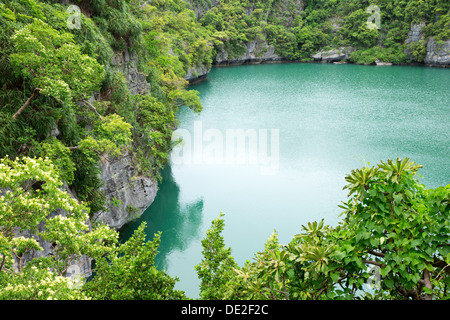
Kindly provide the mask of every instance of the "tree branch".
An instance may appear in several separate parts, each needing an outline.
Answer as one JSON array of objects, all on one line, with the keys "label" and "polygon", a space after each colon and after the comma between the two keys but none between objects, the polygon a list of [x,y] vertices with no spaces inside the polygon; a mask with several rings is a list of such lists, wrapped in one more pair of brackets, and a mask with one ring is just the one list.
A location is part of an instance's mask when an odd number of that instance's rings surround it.
[{"label": "tree branch", "polygon": [[285,282],[285,278],[283,274],[283,281],[284,295],[285,293],[286,300],[290,300],[288,295]]},{"label": "tree branch", "polygon": [[405,299],[407,299],[410,297],[415,300],[419,299],[418,298],[417,291],[413,288],[412,288],[407,291],[406,290],[404,286],[400,287],[394,284],[395,288],[396,288],[400,295],[404,296]]},{"label": "tree branch", "polygon": [[[438,278],[441,277],[441,273],[444,271],[448,273],[450,272],[450,269],[446,270],[444,269],[448,269],[446,268],[450,267],[450,264],[447,264],[446,266],[442,268],[436,277],[436,279],[440,279]],[[442,278],[443,280],[443,277]]]},{"label": "tree branch", "polygon": [[98,113],[97,109],[90,103],[86,100],[84,99],[80,101],[82,102],[87,106],[91,108],[97,115],[101,120],[103,120],[102,116]]},{"label": "tree branch", "polygon": [[384,267],[385,265],[375,261],[369,260],[364,260],[365,263],[372,264],[380,267]]},{"label": "tree branch", "polygon": [[0,265],[0,272],[2,270],[4,265],[5,265],[6,256],[4,255],[2,255],[3,257],[2,261]]},{"label": "tree branch", "polygon": [[14,119],[18,117],[22,112],[31,102],[39,92],[42,89],[38,88],[35,88],[33,92],[33,93],[19,109],[12,117]]},{"label": "tree branch", "polygon": [[267,282],[269,290],[272,298],[272,300],[276,300],[275,296],[274,295],[271,287],[269,282],[268,280],[268,284]]},{"label": "tree branch", "polygon": [[376,252],[375,251],[370,249],[371,250],[368,250],[369,253],[376,256],[380,257],[384,257],[385,255],[384,253],[380,253]]}]

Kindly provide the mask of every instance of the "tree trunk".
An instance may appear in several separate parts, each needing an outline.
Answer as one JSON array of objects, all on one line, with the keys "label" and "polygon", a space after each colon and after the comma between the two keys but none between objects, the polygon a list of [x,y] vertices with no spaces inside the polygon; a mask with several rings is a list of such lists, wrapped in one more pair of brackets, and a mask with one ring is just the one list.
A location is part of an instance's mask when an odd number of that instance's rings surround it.
[{"label": "tree trunk", "polygon": [[[430,274],[428,270],[426,268],[424,271],[424,286],[431,290],[432,290],[432,286],[430,278]],[[432,300],[432,294],[425,294],[423,301],[424,300]]]}]

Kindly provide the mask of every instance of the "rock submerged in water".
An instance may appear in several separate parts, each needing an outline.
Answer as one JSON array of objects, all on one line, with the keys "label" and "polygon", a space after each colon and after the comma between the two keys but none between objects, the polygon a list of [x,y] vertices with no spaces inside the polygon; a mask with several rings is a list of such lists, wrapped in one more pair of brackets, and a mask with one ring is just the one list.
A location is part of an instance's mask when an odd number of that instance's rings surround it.
[{"label": "rock submerged in water", "polygon": [[336,62],[333,62],[333,64],[341,65],[342,64],[348,64],[348,62],[346,61],[340,61]]}]

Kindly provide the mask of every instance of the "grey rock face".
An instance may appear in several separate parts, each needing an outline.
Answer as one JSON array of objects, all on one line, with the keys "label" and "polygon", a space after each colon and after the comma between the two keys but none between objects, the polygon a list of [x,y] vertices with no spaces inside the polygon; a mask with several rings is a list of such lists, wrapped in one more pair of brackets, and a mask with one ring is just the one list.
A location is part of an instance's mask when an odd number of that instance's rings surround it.
[{"label": "grey rock face", "polygon": [[413,24],[412,23],[410,32],[408,33],[408,37],[405,43],[408,44],[412,42],[416,42],[423,39],[424,37],[423,32],[422,34],[422,29],[425,25],[425,23],[421,23],[419,24]]},{"label": "grey rock face", "polygon": [[317,53],[311,57],[316,61],[325,62],[336,62],[341,61],[345,59],[348,60],[350,57],[350,55],[353,50],[353,48],[349,47],[339,47],[339,48],[326,51],[322,50]]},{"label": "grey rock face", "polygon": [[442,43],[438,43],[433,37],[426,39],[424,33],[423,35],[422,29],[425,25],[425,23],[421,23],[419,24],[412,24],[411,29],[405,42],[406,45],[405,52],[408,56],[410,60],[413,60],[412,54],[408,53],[408,46],[413,43],[423,40],[426,41],[426,55],[423,62],[427,65],[432,66],[441,66],[446,67],[450,65],[450,40],[447,40]]},{"label": "grey rock face", "polygon": [[428,40],[427,47],[427,53],[425,58],[424,63],[428,65],[441,66],[446,66],[446,67],[450,66],[450,40],[447,40],[443,43],[437,43],[432,37]]},{"label": "grey rock face", "polygon": [[376,60],[375,62],[377,66],[392,66],[392,63],[391,62],[387,62]]},{"label": "grey rock face", "polygon": [[124,76],[128,84],[130,92],[134,95],[139,94],[144,94],[149,93],[151,89],[150,84],[146,80],[146,76],[138,70],[137,66],[138,64],[138,59],[135,53],[131,53],[131,54],[127,51],[123,51],[125,52],[117,53],[113,58],[112,63]]},{"label": "grey rock face", "polygon": [[105,183],[101,190],[105,194],[107,202],[107,210],[96,213],[94,216],[94,221],[101,221],[113,228],[119,229],[132,219],[141,215],[152,203],[157,193],[158,185],[156,181],[149,177],[137,175],[131,155],[126,152],[119,157],[110,159],[102,163],[101,167],[102,171],[99,178]]},{"label": "grey rock face", "polygon": [[[135,217],[141,215],[146,208],[150,206],[156,196],[157,188],[157,182],[151,178],[146,176],[138,175],[135,169],[132,157],[130,153],[126,152],[120,156],[115,158],[110,158],[100,163],[101,169],[100,179],[104,184],[101,190],[106,195],[107,206],[107,210],[99,212],[94,215],[94,220],[103,222],[113,228],[120,229],[126,223]],[[138,69],[138,59],[135,54],[131,54],[127,51],[115,55],[113,59],[113,63],[124,76],[128,84],[131,94],[146,94],[150,92],[151,88],[144,74],[140,73]]]},{"label": "grey rock face", "polygon": [[248,63],[252,63],[256,64],[260,63],[281,61],[285,59],[284,58],[275,53],[275,47],[268,45],[267,42],[254,40],[247,43],[246,46],[246,52],[238,57],[230,57],[229,52],[223,51],[219,52],[215,58],[214,63],[216,65],[236,65]]},{"label": "grey rock face", "polygon": [[409,46],[414,43],[423,40],[425,40],[422,31],[422,29],[425,25],[425,23],[421,23],[419,24],[412,24],[406,40],[405,41],[405,45],[404,53],[408,55],[408,58],[412,61],[414,61],[414,57],[412,53],[410,51]]},{"label": "grey rock face", "polygon": [[195,83],[202,80],[206,78],[210,70],[211,69],[205,66],[201,65],[200,66],[196,66],[188,70],[184,78],[186,80],[191,84]]}]

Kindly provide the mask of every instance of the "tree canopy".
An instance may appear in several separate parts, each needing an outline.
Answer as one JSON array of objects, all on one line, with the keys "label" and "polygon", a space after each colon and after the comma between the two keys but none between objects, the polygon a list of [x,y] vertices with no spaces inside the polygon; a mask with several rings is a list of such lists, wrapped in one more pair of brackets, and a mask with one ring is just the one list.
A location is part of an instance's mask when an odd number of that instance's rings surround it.
[{"label": "tree canopy", "polygon": [[450,245],[449,240],[450,186],[427,189],[415,179],[419,166],[409,159],[397,159],[355,170],[346,176],[349,199],[342,204],[342,220],[337,227],[326,226],[323,221],[309,223],[287,244],[279,244],[276,232],[268,239],[263,251],[255,254],[253,261],[248,260],[243,267],[237,266],[231,254],[231,249],[226,247],[221,233],[224,227],[224,220],[222,216],[214,220],[202,243],[204,260],[196,267],[201,283],[201,297],[205,299],[361,299],[448,299],[450,295],[448,288],[450,277]]}]

